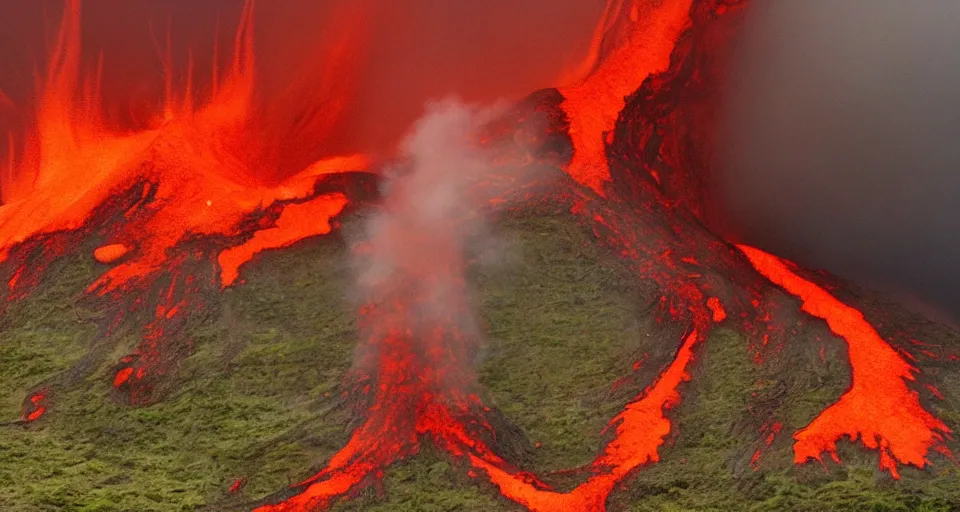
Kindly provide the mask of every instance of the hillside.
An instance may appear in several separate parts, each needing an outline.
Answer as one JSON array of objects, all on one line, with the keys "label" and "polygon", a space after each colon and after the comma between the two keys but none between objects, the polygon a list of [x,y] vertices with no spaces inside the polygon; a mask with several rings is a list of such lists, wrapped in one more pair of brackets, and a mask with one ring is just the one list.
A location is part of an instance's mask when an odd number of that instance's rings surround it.
[{"label": "hillside", "polygon": [[[111,400],[110,368],[105,365],[51,398],[53,410],[37,424],[3,426],[0,505],[7,510],[192,510],[199,505],[229,509],[226,504],[254,500],[301,479],[343,445],[353,424],[341,397],[343,373],[350,367],[357,334],[345,289],[351,284],[341,242],[330,236],[261,257],[250,267],[246,285],[227,292],[208,319],[188,327],[198,351],[186,360],[177,375],[178,387],[163,403],[133,409]],[[620,260],[600,248],[569,213],[544,210],[509,214],[496,229],[509,242],[510,259],[500,268],[470,275],[489,338],[476,363],[489,400],[515,428],[520,467],[543,476],[559,487],[582,477],[562,470],[586,466],[603,446],[605,424],[661,370],[655,362],[675,350],[678,330],[655,323],[656,290],[632,278]],[[845,390],[849,377],[841,345],[820,322],[785,312],[792,333],[774,365],[754,365],[747,337],[733,329],[716,330],[696,358],[680,404],[670,414],[677,422],[658,463],[642,469],[610,497],[611,510],[724,510],[735,506],[766,510],[949,510],[960,506],[957,466],[942,459],[929,471],[905,470],[899,482],[876,469],[876,454],[844,442],[838,447],[843,464],[793,466],[790,435],[778,435],[770,447],[763,447],[762,407],[775,403],[786,434],[803,427]],[[63,263],[55,278],[47,278],[37,294],[12,306],[6,314],[0,353],[4,417],[16,417],[30,386],[74,367],[97,332],[90,320],[98,314],[76,298],[98,268],[79,256]],[[462,464],[430,448],[386,470],[383,480],[336,507],[343,510],[518,510],[487,484],[469,477]],[[869,315],[895,315],[897,328],[956,348],[959,337],[865,293],[859,300]],[[945,401],[930,401],[932,409],[957,429],[960,376],[956,366],[929,359],[920,365],[925,375],[935,375]],[[228,489],[239,477],[247,484],[233,496]],[[763,451],[756,470],[751,469],[751,456],[759,448]]]}]

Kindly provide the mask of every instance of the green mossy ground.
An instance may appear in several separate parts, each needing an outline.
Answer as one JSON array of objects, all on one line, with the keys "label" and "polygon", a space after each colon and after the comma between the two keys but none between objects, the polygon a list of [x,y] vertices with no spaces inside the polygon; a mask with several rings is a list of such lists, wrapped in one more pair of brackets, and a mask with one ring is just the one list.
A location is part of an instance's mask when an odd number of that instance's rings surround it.
[{"label": "green mossy ground", "polygon": [[[343,298],[350,281],[340,245],[333,239],[319,239],[261,257],[244,269],[247,283],[224,293],[219,321],[192,328],[197,350],[179,369],[177,390],[162,403],[142,408],[125,407],[111,400],[109,363],[51,397],[51,411],[34,425],[0,425],[0,511],[150,511],[185,510],[228,503],[228,489],[235,478],[249,478],[238,499],[255,500],[308,476],[345,442],[353,425],[340,399],[342,377],[350,365],[357,338],[350,305]],[[658,296],[648,283],[636,283],[617,261],[604,255],[567,216],[540,213],[506,218],[499,229],[512,242],[503,268],[475,269],[471,274],[489,340],[476,362],[487,399],[524,432],[529,446],[519,464],[564,489],[576,482],[552,472],[589,463],[607,439],[601,432],[609,419],[648,382],[676,348],[680,331],[658,328],[649,317],[649,305]],[[799,343],[786,345],[781,362],[755,366],[741,333],[718,329],[701,349],[681,403],[671,412],[676,428],[661,452],[662,462],[641,469],[609,498],[611,510],[960,510],[960,472],[942,459],[929,471],[904,470],[899,482],[876,470],[876,454],[841,442],[842,464],[792,466],[789,436],[843,392],[848,378],[841,342],[824,341],[828,364],[821,361],[811,337],[823,328],[813,323],[800,326]],[[34,387],[72,367],[96,340],[95,312],[77,308],[75,299],[97,270],[85,257],[68,261],[36,294],[10,308],[0,330],[0,421],[17,418],[23,398]],[[461,464],[427,446],[418,456],[389,467],[380,486],[369,487],[334,507],[339,510],[420,511],[481,511],[521,509],[498,495],[490,484],[470,478]],[[755,396],[777,388],[787,394],[770,413],[784,423],[784,432],[763,455],[759,472],[749,468],[750,456],[761,443],[752,415],[745,412]],[[957,368],[937,368],[941,390],[950,398],[960,393]],[[934,408],[954,428],[958,423],[955,401]],[[136,343],[132,338],[121,340],[106,361],[113,362]],[[648,357],[639,372],[631,367],[641,357]],[[614,389],[618,377],[637,377]]]}]

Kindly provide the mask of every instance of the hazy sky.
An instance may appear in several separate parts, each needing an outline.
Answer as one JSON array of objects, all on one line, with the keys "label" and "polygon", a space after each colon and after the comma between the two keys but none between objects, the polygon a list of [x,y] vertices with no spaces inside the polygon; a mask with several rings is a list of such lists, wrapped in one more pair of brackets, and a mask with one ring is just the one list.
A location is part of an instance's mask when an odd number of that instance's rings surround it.
[{"label": "hazy sky", "polygon": [[[422,111],[425,100],[456,92],[470,100],[491,100],[501,96],[520,96],[549,84],[567,64],[584,54],[592,31],[603,9],[604,0],[406,0],[400,3],[377,0],[273,0],[257,2],[256,14],[258,68],[263,92],[281,89],[302,74],[311,61],[312,51],[334,30],[332,12],[344,4],[364,9],[365,46],[358,45],[350,58],[358,64],[357,96],[337,144],[348,146],[384,146],[394,142]],[[199,76],[207,76],[215,36],[229,49],[243,0],[85,0],[82,9],[84,47],[89,67],[94,65],[98,52],[104,55],[104,89],[109,103],[155,97],[163,82],[156,41],[163,45],[169,27],[175,55],[182,65],[189,49],[193,49]],[[45,41],[53,36],[63,0],[0,0],[0,89],[17,100],[32,88],[34,67],[45,59]]]},{"label": "hazy sky", "polygon": [[813,266],[832,270],[842,275],[927,300],[956,315],[960,313],[960,239],[956,226],[960,216],[960,65],[960,1],[930,0],[918,3],[889,0],[778,0],[752,3],[747,31],[730,87],[733,101],[725,132],[725,195],[748,240]]}]

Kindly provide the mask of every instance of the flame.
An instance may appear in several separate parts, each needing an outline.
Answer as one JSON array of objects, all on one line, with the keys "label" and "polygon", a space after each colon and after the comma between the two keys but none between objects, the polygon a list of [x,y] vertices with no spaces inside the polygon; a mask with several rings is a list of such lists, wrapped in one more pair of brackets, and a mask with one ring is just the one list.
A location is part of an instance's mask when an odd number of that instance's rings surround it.
[{"label": "flame", "polygon": [[[257,107],[253,0],[245,1],[229,64],[221,74],[217,62],[208,98],[201,101],[193,89],[192,70],[187,70],[186,89],[179,96],[173,88],[172,59],[167,52],[164,104],[145,128],[123,131],[108,128],[99,98],[99,72],[82,80],[80,56],[80,0],[67,0],[55,45],[37,94],[39,99],[20,159],[12,159],[0,175],[0,263],[8,260],[16,249],[32,250],[27,242],[44,238],[42,260],[18,252],[8,284],[7,300],[19,299],[38,283],[45,265],[76,244],[53,236],[59,233],[95,234],[105,239],[91,257],[110,267],[85,289],[88,294],[132,302],[127,309],[154,308],[154,319],[144,327],[141,342],[115,366],[114,387],[121,399],[136,405],[157,400],[161,382],[190,351],[190,342],[173,336],[190,311],[195,310],[201,284],[179,269],[191,251],[183,244],[198,237],[220,237],[228,241],[211,259],[220,266],[220,286],[234,285],[241,266],[262,251],[286,246],[331,231],[331,220],[349,204],[346,196],[338,192],[318,193],[318,187],[332,174],[366,169],[371,163],[366,155],[347,155],[312,161],[304,157],[320,153],[313,144],[296,150],[261,134],[270,133],[295,141],[331,132],[347,93],[336,86],[327,87],[308,112],[266,111]],[[331,75],[350,72],[352,55],[342,49],[320,54],[317,63]],[[124,319],[126,311],[119,307],[107,329],[109,335]],[[133,190],[142,194],[127,206],[117,208]],[[357,6],[341,12],[355,21]],[[289,168],[294,162],[303,165],[293,173]]]},{"label": "flame", "polygon": [[[159,270],[168,257],[166,252],[189,235],[239,235],[238,224],[246,215],[279,203],[298,202],[282,213],[277,226],[267,228],[239,246],[225,249],[219,259],[223,266],[222,285],[233,284],[239,267],[258,252],[291,244],[303,238],[329,232],[329,219],[338,214],[348,202],[342,195],[312,196],[317,178],[330,173],[365,169],[371,162],[363,155],[336,157],[313,163],[289,178],[278,180],[291,153],[286,145],[260,135],[280,127],[281,115],[263,116],[255,110],[254,1],[247,0],[236,34],[232,60],[223,76],[214,80],[211,96],[202,104],[195,104],[191,78],[187,80],[187,90],[178,97],[173,90],[169,56],[167,60],[166,101],[151,129],[125,133],[110,131],[104,123],[96,78],[80,86],[80,0],[68,0],[58,35],[41,88],[34,126],[22,158],[0,173],[3,204],[0,208],[0,262],[7,258],[12,247],[40,234],[81,229],[94,210],[114,194],[144,180],[153,184],[151,203],[144,205],[145,214],[127,213],[138,221],[128,223],[112,234],[107,247],[125,247],[131,256],[105,273],[89,290],[103,294]],[[330,133],[348,94],[340,87],[319,90],[332,102],[312,109],[320,113],[283,133],[300,137]],[[341,43],[318,60],[328,71],[327,78],[350,71],[351,56]],[[120,257],[105,257],[102,248],[95,257],[108,264]],[[343,12],[355,24],[356,11]]]},{"label": "flame", "polygon": [[[21,160],[6,168],[0,177],[0,191],[4,205],[0,209],[0,260],[4,257],[9,247],[38,233],[66,229],[76,229],[90,212],[101,200],[106,191],[124,177],[115,170],[128,166],[134,158],[143,152],[157,133],[152,131],[136,134],[109,134],[104,126],[100,108],[96,81],[89,81],[81,87],[80,78],[80,0],[69,0],[66,5],[60,29],[47,68],[35,118],[35,129],[26,142]],[[76,96],[81,88],[85,90],[82,99]]]}]

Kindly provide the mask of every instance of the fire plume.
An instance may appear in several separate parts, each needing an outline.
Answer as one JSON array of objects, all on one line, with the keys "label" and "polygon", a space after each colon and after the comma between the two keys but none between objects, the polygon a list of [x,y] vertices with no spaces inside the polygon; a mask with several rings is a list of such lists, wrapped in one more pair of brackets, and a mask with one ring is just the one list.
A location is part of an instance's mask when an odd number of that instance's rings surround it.
[{"label": "fire plume", "polygon": [[569,132],[574,148],[574,155],[567,171],[576,181],[604,196],[603,184],[610,180],[606,151],[607,134],[612,131],[617,118],[625,105],[625,97],[632,93],[648,77],[666,69],[677,38],[689,22],[690,0],[666,0],[655,4],[638,0],[609,0],[602,19],[595,32],[589,55],[580,68],[587,73],[581,78],[566,78],[574,84],[560,89],[565,98],[562,108],[567,114],[570,124]]},{"label": "fire plume", "polygon": [[[110,235],[111,241],[98,251],[97,260],[112,264],[121,245],[131,257],[106,272],[90,289],[103,294],[159,270],[167,259],[166,253],[188,236],[237,235],[240,222],[248,215],[281,203],[297,203],[281,215],[277,225],[221,253],[223,286],[234,283],[238,267],[259,251],[284,246],[306,237],[329,232],[322,221],[338,214],[347,203],[342,194],[314,195],[314,186],[323,175],[367,168],[370,160],[361,154],[318,161],[273,185],[281,158],[257,150],[256,122],[262,122],[254,105],[253,2],[247,2],[237,35],[233,58],[224,76],[214,81],[208,101],[196,106],[192,100],[195,92],[189,89],[178,98],[168,80],[166,102],[151,128],[133,132],[110,131],[103,119],[96,79],[81,87],[80,59],[80,0],[69,0],[40,94],[34,128],[21,158],[2,175],[3,205],[0,209],[0,262],[15,245],[38,235],[81,229],[97,207],[113,195],[143,181],[151,184],[148,202],[124,214],[130,220]],[[343,96],[325,95],[335,99],[325,118],[314,116],[299,134],[331,131]],[[328,54],[330,67],[350,59],[342,51]]]},{"label": "fire plume", "polygon": [[[260,132],[289,125],[286,138],[322,136],[331,131],[345,96],[335,87],[325,90],[333,105],[314,105],[313,115],[299,117],[298,123],[283,124],[282,116],[295,114],[281,110],[264,114],[255,103],[254,2],[246,2],[229,64],[220,76],[215,76],[204,101],[194,101],[200,94],[188,77],[184,93],[176,95],[170,74],[175,73],[168,57],[165,101],[147,127],[121,130],[108,126],[101,106],[98,74],[85,78],[81,71],[80,36],[81,1],[68,0],[43,81],[38,84],[38,105],[19,158],[12,157],[0,177],[0,260],[16,268],[8,278],[9,300],[21,297],[37,284],[45,266],[76,243],[65,239],[93,235],[103,240],[91,256],[109,268],[86,288],[90,295],[105,297],[148,295],[156,285],[172,293],[176,285],[161,285],[164,273],[191,259],[190,241],[200,237],[219,237],[228,240],[208,258],[218,265],[220,286],[234,285],[240,267],[256,254],[331,231],[331,222],[349,203],[333,176],[366,169],[371,160],[363,155],[348,155],[309,162],[295,174],[283,168],[305,151],[274,152],[274,145],[260,145]],[[152,395],[153,384],[139,390],[138,385],[166,373],[191,351],[172,342],[164,326],[186,311],[190,298],[171,300],[176,303],[157,303],[155,319],[144,328],[143,343],[120,362],[114,381],[116,388],[134,386],[125,395],[135,404]],[[343,72],[351,57],[338,46],[319,61],[333,73]],[[195,293],[196,284],[180,277],[173,278],[183,286],[176,295]],[[128,299],[140,308],[156,299]],[[117,311],[116,324],[130,312]],[[30,257],[38,249],[41,258]]]}]

